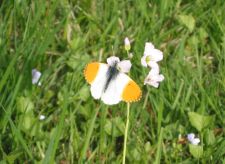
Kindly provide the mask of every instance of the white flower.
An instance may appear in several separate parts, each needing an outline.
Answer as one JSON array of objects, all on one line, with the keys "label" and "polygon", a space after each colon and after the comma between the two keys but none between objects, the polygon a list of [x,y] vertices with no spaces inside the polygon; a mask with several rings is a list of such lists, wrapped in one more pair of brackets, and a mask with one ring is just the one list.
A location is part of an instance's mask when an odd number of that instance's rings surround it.
[{"label": "white flower", "polygon": [[152,68],[147,77],[145,78],[144,85],[148,84],[156,88],[158,88],[160,82],[164,80],[164,76],[161,74],[159,74],[159,68],[158,66],[153,68]]},{"label": "white flower", "polygon": [[40,72],[36,69],[32,69],[32,84],[38,84],[39,87],[41,85],[41,81],[40,83],[39,80],[41,76],[41,72]]},{"label": "white flower", "polygon": [[107,58],[107,61],[108,65],[113,66],[117,63],[117,67],[121,72],[128,73],[130,70],[132,65],[130,61],[131,60],[124,60],[120,61],[120,59],[118,57],[114,56]]},{"label": "white flower", "polygon": [[125,48],[126,51],[129,51],[131,47],[130,44],[130,42],[127,36],[124,40]]},{"label": "white flower", "polygon": [[44,120],[46,117],[44,115],[40,115],[39,120]]},{"label": "white flower", "polygon": [[187,138],[190,143],[194,145],[198,145],[200,141],[200,139],[199,138],[195,138],[195,134],[193,133],[191,133],[187,135]]},{"label": "white flower", "polygon": [[155,49],[154,45],[152,43],[148,42],[145,44],[145,48],[143,57],[141,59],[141,64],[145,67],[150,66],[152,68],[154,67],[156,62],[161,61],[163,59],[163,55],[162,51],[161,51],[157,49]]}]

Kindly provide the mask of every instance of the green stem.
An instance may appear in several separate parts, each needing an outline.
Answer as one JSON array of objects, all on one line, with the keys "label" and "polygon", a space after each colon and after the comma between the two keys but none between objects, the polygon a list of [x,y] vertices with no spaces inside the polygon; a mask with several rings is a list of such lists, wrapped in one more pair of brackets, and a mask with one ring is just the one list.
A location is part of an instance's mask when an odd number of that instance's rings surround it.
[{"label": "green stem", "polygon": [[105,107],[107,108],[102,108],[101,114],[100,117],[101,117],[100,124],[100,140],[99,153],[100,157],[102,152],[103,153],[105,150],[105,148],[106,144],[105,146],[106,141],[104,127],[106,122],[106,118],[108,109],[108,106]]},{"label": "green stem", "polygon": [[129,58],[129,50],[126,50],[128,58]]},{"label": "green stem", "polygon": [[128,130],[129,124],[129,117],[130,107],[130,103],[127,103],[127,117],[125,130],[124,141],[123,157],[123,162],[121,163],[125,164],[126,151],[127,139]]}]

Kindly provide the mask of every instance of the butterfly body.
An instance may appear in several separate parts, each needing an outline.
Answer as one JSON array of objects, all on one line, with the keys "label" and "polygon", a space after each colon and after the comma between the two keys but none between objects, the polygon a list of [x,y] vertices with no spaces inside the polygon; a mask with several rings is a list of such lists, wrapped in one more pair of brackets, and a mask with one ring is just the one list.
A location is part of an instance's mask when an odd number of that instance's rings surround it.
[{"label": "butterfly body", "polygon": [[105,104],[112,105],[119,103],[120,101],[131,102],[138,101],[141,97],[141,91],[139,87],[129,76],[124,73],[120,71],[119,71],[117,67],[118,63],[116,62],[110,65],[104,63],[96,62],[92,62],[87,65],[84,71],[84,75],[86,80],[91,86],[90,91],[91,89],[91,95],[96,99],[101,99]]},{"label": "butterfly body", "polygon": [[104,89],[105,92],[108,87],[111,81],[112,81],[116,78],[119,73],[118,69],[116,68],[117,64],[117,62],[115,62],[112,66],[108,66],[110,67],[108,68],[106,76],[107,76],[107,79]]}]

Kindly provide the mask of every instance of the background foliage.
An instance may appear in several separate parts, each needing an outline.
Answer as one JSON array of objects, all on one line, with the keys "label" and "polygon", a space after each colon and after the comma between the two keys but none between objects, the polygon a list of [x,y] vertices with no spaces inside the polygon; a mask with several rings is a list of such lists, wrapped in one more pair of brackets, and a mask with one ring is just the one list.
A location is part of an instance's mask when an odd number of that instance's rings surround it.
[{"label": "background foliage", "polygon": [[[123,59],[127,58],[123,41],[126,36],[132,40],[131,49],[133,53],[131,76],[141,87],[143,91],[143,98],[137,103],[131,105],[130,123],[127,150],[127,163],[194,163],[198,162],[209,163],[223,163],[225,152],[224,127],[225,121],[225,22],[225,4],[223,0],[214,1],[208,0],[136,0],[122,1],[106,0],[76,0],[72,1],[66,0],[40,0],[36,1],[24,0],[2,0],[0,4],[0,128],[0,155],[1,163],[54,163],[75,163],[79,162],[104,163],[120,163],[122,159],[123,136],[126,117],[126,103],[121,103],[115,106],[107,106],[95,100],[90,96],[89,87],[86,83],[82,74],[85,65],[91,61],[99,60],[104,62],[107,57],[114,54]],[[158,90],[142,84],[148,72],[146,68],[141,67],[140,61],[144,48],[144,44],[148,41],[153,42],[157,48],[164,52],[164,59],[160,64],[162,73],[165,77]],[[42,74],[40,87],[31,83],[31,72],[33,68],[40,70]],[[201,140],[200,145],[196,146],[189,144],[186,139],[186,134],[194,132]],[[46,115],[46,120],[39,120],[39,115]]]}]

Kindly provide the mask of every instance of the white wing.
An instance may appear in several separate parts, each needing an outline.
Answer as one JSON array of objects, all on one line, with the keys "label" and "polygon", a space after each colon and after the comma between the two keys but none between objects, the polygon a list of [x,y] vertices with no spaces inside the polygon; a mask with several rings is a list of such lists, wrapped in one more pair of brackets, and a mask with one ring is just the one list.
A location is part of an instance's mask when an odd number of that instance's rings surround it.
[{"label": "white wing", "polygon": [[116,78],[111,81],[110,82],[108,87],[104,93],[102,95],[101,99],[105,104],[112,105],[119,103],[122,99],[121,95],[122,95],[123,90],[127,84],[130,80],[129,76],[126,75],[126,74],[119,72],[119,73],[116,77]]},{"label": "white wing", "polygon": [[96,99],[100,99],[100,97],[101,97],[104,90],[104,88],[107,78],[107,71],[109,66],[106,64],[100,63],[99,71],[98,72],[94,81],[92,82],[90,90],[91,90],[91,95]]},{"label": "white wing", "polygon": [[121,100],[120,94],[119,93],[119,89],[118,91],[117,86],[115,80],[112,80],[109,85],[105,92],[102,95],[101,100],[106,104],[111,105],[119,103]]}]

